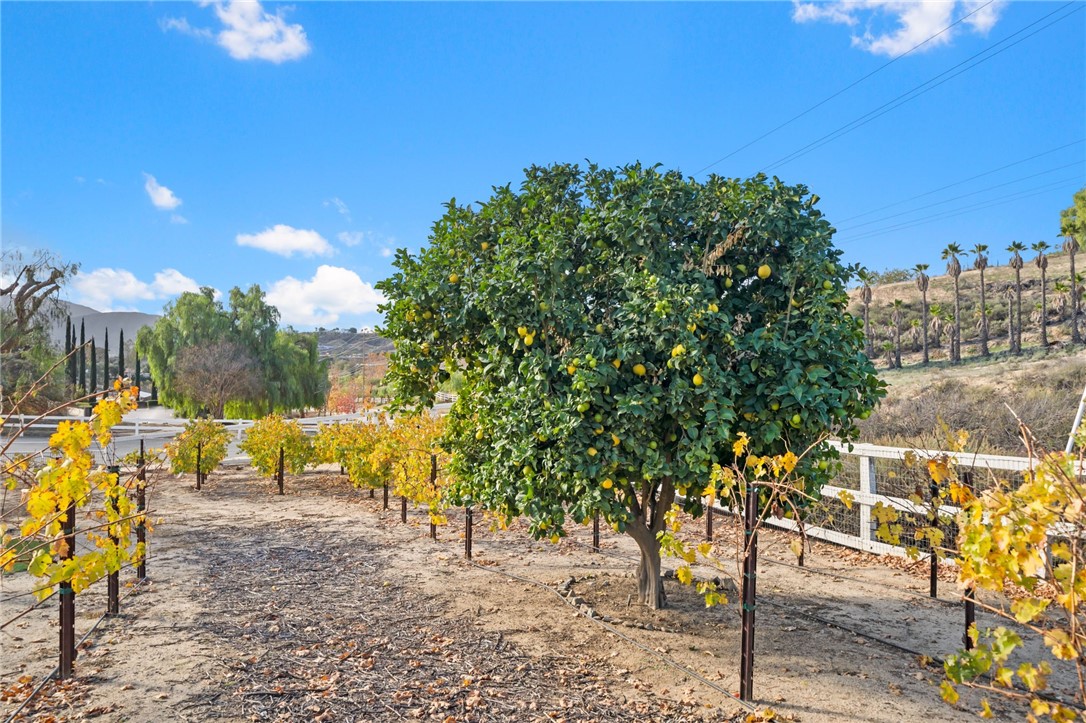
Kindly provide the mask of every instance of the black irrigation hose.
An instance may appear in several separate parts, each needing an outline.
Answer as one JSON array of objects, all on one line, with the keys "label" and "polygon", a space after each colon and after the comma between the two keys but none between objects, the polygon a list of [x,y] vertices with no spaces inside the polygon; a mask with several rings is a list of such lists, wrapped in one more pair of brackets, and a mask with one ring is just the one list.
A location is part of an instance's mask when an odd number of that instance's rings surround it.
[{"label": "black irrigation hose", "polygon": [[[59,671],[59,665],[54,667],[50,673],[44,677],[38,685],[22,703],[5,719],[4,723],[12,723],[15,719],[37,694],[42,690],[46,683],[53,679]],[[75,647],[78,649],[107,617],[109,617],[108,612],[101,616],[83,636],[77,642]],[[134,586],[118,600],[124,600],[137,591],[140,586],[149,579],[145,577],[138,580]]]},{"label": "black irrigation hose", "polygon": [[574,606],[553,587],[539,581],[514,574],[495,566],[484,566],[468,560],[468,564],[477,568],[536,586],[547,590],[553,594],[564,604],[574,609],[577,614],[587,619],[613,634],[686,675],[697,680],[705,685],[737,702],[753,713],[757,712],[756,706],[742,700],[736,695],[668,656],[652,649],[622,632],[613,626],[599,619],[591,617]]}]

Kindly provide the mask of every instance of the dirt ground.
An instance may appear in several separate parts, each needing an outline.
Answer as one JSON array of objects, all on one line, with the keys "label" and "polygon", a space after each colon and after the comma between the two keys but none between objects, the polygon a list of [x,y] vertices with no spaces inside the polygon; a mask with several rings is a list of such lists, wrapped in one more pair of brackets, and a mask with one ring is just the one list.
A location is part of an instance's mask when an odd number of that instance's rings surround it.
[{"label": "dirt ground", "polygon": [[[740,624],[736,602],[708,609],[693,589],[668,581],[669,609],[653,612],[636,605],[633,541],[604,529],[601,553],[590,550],[591,529],[577,526],[559,545],[531,541],[520,529],[494,531],[476,515],[473,564],[463,559],[463,514],[455,510],[433,541],[425,512],[412,509],[403,525],[397,498],[383,511],[380,490],[373,499],[331,472],[288,477],[286,497],[245,469],[216,472],[198,493],[190,477],[159,476],[151,502],[155,518],[147,583],[134,588],[130,569],[123,577],[129,591],[118,618],[105,619],[80,648],[75,681],[59,685],[49,682],[16,720],[191,721],[216,720],[658,721],[745,720],[751,711],[730,695],[738,691]],[[940,669],[906,650],[939,659],[959,647],[963,622],[958,590],[943,582],[941,600],[930,600],[921,572],[882,565],[869,556],[819,544],[807,556],[805,569],[796,568],[783,535],[766,534],[760,565],[754,689],[757,709],[773,708],[779,718],[805,722],[974,720],[979,698],[966,693],[956,708],[939,700]],[[51,601],[0,631],[0,713],[6,720],[56,664],[56,607]],[[26,605],[27,575],[4,578],[0,616],[6,620]],[[77,600],[79,637],[98,620],[105,606],[101,583]],[[728,556],[737,530],[717,517],[718,553]],[[997,718],[1022,720],[1025,710],[993,700]],[[696,568],[698,576],[710,578],[722,572]],[[981,627],[994,621],[978,614]]]}]

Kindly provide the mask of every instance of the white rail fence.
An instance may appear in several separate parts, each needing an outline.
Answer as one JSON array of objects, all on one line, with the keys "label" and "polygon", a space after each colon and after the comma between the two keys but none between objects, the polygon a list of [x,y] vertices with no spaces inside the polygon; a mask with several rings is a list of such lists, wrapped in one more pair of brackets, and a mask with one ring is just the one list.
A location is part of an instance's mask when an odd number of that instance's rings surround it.
[{"label": "white rail fence", "polygon": [[[906,454],[911,454],[921,461],[945,456],[953,461],[961,475],[970,475],[973,484],[982,490],[990,479],[1017,476],[1033,467],[1038,462],[1025,457],[963,453],[861,444],[848,445],[832,441],[828,443],[840,452],[842,463],[840,476],[822,490],[823,506],[830,514],[817,514],[804,525],[805,534],[812,538],[871,553],[906,556],[906,545],[891,545],[876,539],[877,524],[872,517],[872,509],[878,504],[895,508],[908,518],[925,519],[930,510],[929,504],[918,504],[908,498],[915,494],[927,501],[929,481],[926,464],[905,465]],[[176,435],[188,421],[184,419],[139,420],[114,427],[115,439],[135,441],[139,438],[152,442],[168,440]],[[359,419],[359,413],[303,418],[298,420],[308,433],[315,434],[319,424]],[[234,435],[235,443],[241,440],[243,432],[254,424],[252,420],[215,420],[225,425]],[[769,517],[767,524],[782,529],[796,531],[799,527],[794,520]],[[53,416],[43,418],[36,423],[43,431],[73,417]],[[7,419],[5,426],[10,430],[32,421],[34,417],[16,415]],[[949,505],[939,507],[940,514],[954,517],[960,508]],[[852,496],[852,508],[848,509],[838,498],[843,491]],[[948,543],[954,535],[947,534]],[[242,461],[241,457],[227,461]]]}]

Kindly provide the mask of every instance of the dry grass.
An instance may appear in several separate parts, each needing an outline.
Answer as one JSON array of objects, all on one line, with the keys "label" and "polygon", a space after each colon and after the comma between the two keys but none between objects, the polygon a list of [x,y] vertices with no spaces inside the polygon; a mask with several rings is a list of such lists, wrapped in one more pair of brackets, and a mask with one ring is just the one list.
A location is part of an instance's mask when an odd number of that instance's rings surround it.
[{"label": "dry grass", "polygon": [[1031,430],[1043,447],[1055,450],[1064,448],[1086,379],[1086,354],[1078,350],[1043,353],[1039,351],[1021,357],[980,360],[958,366],[940,364],[881,372],[889,386],[888,395],[880,407],[862,426],[862,441],[899,446],[946,448],[945,436],[940,429],[965,430],[970,433],[969,451],[1022,455],[1026,452],[1011,408]]}]

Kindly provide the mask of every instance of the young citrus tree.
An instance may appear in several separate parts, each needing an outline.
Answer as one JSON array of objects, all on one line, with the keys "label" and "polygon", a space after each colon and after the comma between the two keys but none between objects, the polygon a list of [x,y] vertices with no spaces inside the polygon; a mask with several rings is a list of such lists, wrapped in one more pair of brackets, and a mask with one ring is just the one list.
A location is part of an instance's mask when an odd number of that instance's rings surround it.
[{"label": "young citrus tree", "polygon": [[345,428],[344,434],[346,441],[344,453],[344,467],[352,484],[361,489],[374,489],[383,485],[389,481],[391,473],[388,456],[384,453],[378,453],[378,449],[389,429],[383,421],[358,420]]},{"label": "young citrus tree", "polygon": [[239,447],[251,458],[251,464],[262,476],[271,477],[277,474],[281,448],[283,452],[285,472],[292,474],[298,474],[313,461],[313,445],[297,420],[285,420],[282,416],[271,414],[258,420],[245,432],[245,436]]},{"label": "young citrus tree", "polygon": [[444,419],[426,414],[397,416],[389,424],[381,426],[375,446],[369,456],[371,472],[384,471],[391,483],[395,494],[427,507],[432,521],[436,524],[444,524],[446,520],[444,513],[446,496],[448,457],[439,445],[444,428]]},{"label": "young citrus tree", "polygon": [[[450,372],[462,369],[465,379],[441,445],[452,454],[453,498],[510,517],[526,515],[536,537],[561,535],[567,514],[583,520],[595,511],[632,537],[640,547],[639,598],[652,608],[664,605],[658,537],[677,492],[702,491],[714,463],[729,465],[736,460],[731,444],[742,431],[750,438],[750,454],[773,455],[804,448],[830,431],[847,441],[856,434],[852,419],[870,412],[882,389],[863,350],[862,325],[845,311],[850,273],[831,244],[832,229],[805,188],[759,177],[744,181],[711,177],[703,183],[636,165],[614,170],[560,165],[529,169],[519,190],[501,187],[482,205],[463,206],[451,201],[420,254],[397,253],[395,275],[378,285],[387,297],[385,334],[397,342],[388,377],[395,382],[400,406],[426,407]],[[820,462],[833,452],[819,449],[805,456],[797,475],[814,491],[826,480]],[[682,504],[695,517],[703,511],[700,494],[689,494]]]},{"label": "young citrus tree", "polygon": [[206,475],[215,470],[227,455],[229,440],[229,433],[222,424],[209,420],[190,420],[183,430],[173,441],[166,444],[165,449],[173,473],[197,473],[197,457],[199,452],[200,472]]}]

